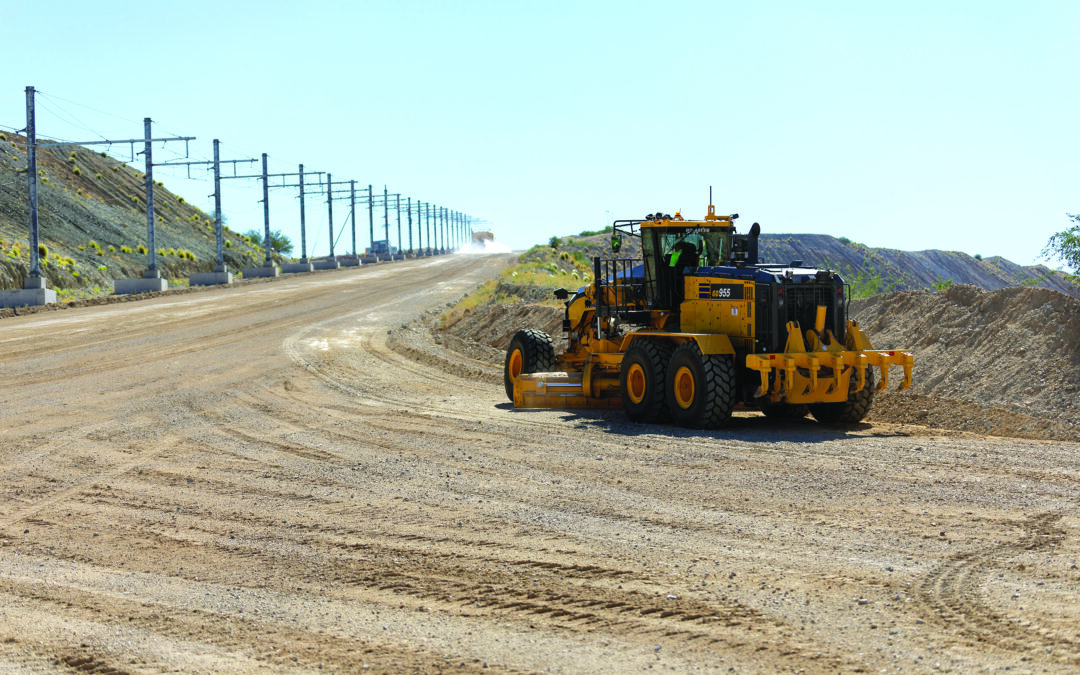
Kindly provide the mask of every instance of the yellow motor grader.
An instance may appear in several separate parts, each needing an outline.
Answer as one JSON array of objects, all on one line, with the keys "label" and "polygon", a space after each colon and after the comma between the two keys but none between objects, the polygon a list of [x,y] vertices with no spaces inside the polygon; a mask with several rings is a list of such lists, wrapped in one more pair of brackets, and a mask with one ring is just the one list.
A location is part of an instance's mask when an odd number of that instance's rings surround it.
[{"label": "yellow motor grader", "polygon": [[622,408],[633,422],[671,421],[690,428],[722,428],[736,408],[757,409],[769,417],[801,418],[808,413],[822,423],[857,423],[868,413],[874,393],[888,386],[890,366],[902,367],[901,391],[910,387],[913,353],[902,350],[876,350],[848,313],[849,287],[838,273],[792,261],[785,265],[758,262],[759,225],[755,222],[747,234],[737,234],[734,222],[739,214],[717,215],[711,203],[703,220],[686,220],[680,215],[651,214],[642,220],[618,220],[613,225],[612,247],[616,255],[625,237],[639,238],[642,258],[594,258],[594,282],[572,294],[562,288],[554,293],[566,306],[563,328],[569,342],[566,352],[556,356],[550,336],[537,330],[519,330],[509,345],[504,368],[505,391],[517,408]]}]

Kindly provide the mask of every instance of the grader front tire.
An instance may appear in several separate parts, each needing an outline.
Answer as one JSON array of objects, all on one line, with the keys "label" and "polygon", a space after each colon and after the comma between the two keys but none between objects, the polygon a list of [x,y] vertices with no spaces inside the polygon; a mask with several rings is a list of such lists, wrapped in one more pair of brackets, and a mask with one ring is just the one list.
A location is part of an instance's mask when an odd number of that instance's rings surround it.
[{"label": "grader front tire", "polygon": [[504,365],[504,385],[506,393],[510,401],[514,401],[514,381],[523,374],[527,374],[551,371],[555,365],[555,358],[553,342],[549,335],[541,331],[530,329],[518,331],[511,340],[507,353]]},{"label": "grader front tire", "polygon": [[[842,402],[813,404],[809,406],[811,415],[819,422],[824,423],[854,424],[863,420],[868,413],[873,400],[873,390],[875,382],[872,368],[867,368],[864,388],[856,393],[849,393],[848,399]],[[857,380],[857,374],[853,371],[851,375],[850,388],[854,390]]]}]

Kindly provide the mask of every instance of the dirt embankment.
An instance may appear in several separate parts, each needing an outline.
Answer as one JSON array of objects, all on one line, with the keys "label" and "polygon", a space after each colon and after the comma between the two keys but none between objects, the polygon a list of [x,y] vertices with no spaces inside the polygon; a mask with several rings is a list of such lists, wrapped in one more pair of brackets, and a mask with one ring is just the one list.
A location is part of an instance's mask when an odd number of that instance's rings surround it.
[{"label": "dirt embankment", "polygon": [[[916,357],[913,386],[907,393],[879,392],[868,420],[916,424],[928,427],[1010,437],[1056,440],[1080,440],[1080,300],[1051,290],[1027,287],[1014,287],[990,291],[963,284],[942,292],[904,291],[853,301],[851,311],[877,348],[912,348]],[[556,337],[556,349],[560,351],[562,311],[558,308],[522,303],[481,307],[441,334],[444,343],[459,352],[499,368],[512,335],[521,328],[536,328]]]},{"label": "dirt embankment", "polygon": [[[114,279],[140,275],[148,263],[148,255],[138,247],[147,246],[145,174],[108,155],[81,147],[52,148],[41,144],[37,152],[39,224],[40,242],[48,248],[42,271],[51,288],[67,289],[109,286]],[[217,256],[216,233],[209,216],[158,182],[154,192],[156,263],[166,277],[176,278],[213,269]],[[21,288],[29,269],[28,198],[24,171],[27,165],[26,137],[7,133],[0,140],[0,288]],[[262,261],[262,252],[225,227],[223,257],[230,270],[251,266]]]}]

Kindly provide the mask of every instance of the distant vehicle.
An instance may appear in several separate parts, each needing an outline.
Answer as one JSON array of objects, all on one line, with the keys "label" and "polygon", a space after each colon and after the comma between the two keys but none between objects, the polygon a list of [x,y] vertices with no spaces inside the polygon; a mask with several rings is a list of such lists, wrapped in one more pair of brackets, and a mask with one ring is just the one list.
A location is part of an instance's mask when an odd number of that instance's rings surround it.
[{"label": "distant vehicle", "polygon": [[372,242],[371,247],[367,249],[367,255],[389,255],[397,253],[396,247],[391,247],[388,240],[377,240]]}]

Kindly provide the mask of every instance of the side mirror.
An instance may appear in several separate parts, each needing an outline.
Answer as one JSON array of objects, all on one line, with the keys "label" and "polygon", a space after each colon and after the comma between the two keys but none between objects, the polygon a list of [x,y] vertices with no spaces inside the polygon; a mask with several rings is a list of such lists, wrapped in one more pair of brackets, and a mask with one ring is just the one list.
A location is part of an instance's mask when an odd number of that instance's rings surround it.
[{"label": "side mirror", "polygon": [[616,253],[620,250],[621,246],[621,235],[613,235],[611,241],[612,251]]}]

